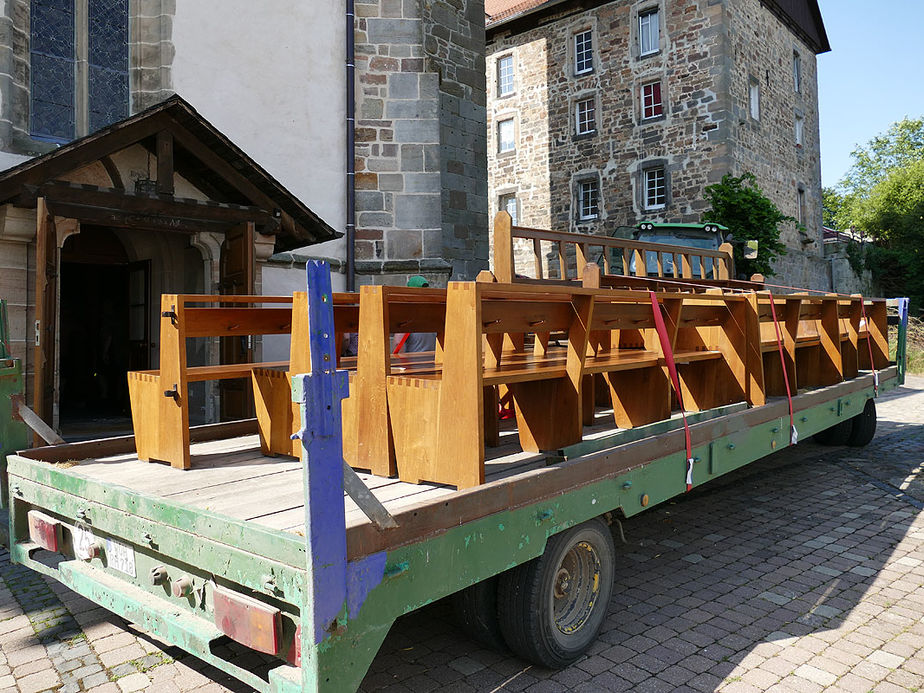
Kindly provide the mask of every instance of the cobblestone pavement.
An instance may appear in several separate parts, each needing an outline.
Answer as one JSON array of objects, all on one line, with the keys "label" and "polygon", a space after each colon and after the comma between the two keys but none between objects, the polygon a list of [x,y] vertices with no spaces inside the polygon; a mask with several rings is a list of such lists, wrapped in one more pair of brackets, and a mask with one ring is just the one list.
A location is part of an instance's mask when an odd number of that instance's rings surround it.
[{"label": "cobblestone pavement", "polygon": [[[616,546],[619,558],[609,615],[590,653],[565,671],[545,671],[506,654],[486,650],[466,639],[452,623],[447,605],[439,603],[401,619],[393,628],[363,684],[363,691],[729,691],[924,691],[924,393],[924,378],[911,378],[907,386],[880,397],[878,435],[867,448],[826,448],[807,441],[623,523],[627,543]],[[0,692],[95,691],[112,693],[247,690],[218,671],[144,633],[49,580],[9,563],[8,554],[0,551]]]}]

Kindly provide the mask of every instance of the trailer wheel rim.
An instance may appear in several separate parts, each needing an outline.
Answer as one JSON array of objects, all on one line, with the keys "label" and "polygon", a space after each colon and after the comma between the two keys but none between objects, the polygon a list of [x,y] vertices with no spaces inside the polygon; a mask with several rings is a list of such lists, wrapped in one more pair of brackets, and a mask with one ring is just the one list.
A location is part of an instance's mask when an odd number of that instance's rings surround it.
[{"label": "trailer wheel rim", "polygon": [[563,557],[558,567],[552,587],[551,601],[555,630],[563,636],[571,636],[585,626],[592,616],[600,591],[601,567],[600,558],[594,546],[586,541],[580,541],[572,546]]}]

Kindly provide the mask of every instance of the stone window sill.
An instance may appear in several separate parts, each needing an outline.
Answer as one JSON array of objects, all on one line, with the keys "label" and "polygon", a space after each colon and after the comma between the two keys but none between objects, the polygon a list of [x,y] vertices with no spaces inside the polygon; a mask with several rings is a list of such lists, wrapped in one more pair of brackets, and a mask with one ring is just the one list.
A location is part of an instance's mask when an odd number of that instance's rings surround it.
[{"label": "stone window sill", "polygon": [[597,129],[586,133],[575,133],[572,137],[572,141],[580,141],[592,139],[596,137],[598,133]]}]

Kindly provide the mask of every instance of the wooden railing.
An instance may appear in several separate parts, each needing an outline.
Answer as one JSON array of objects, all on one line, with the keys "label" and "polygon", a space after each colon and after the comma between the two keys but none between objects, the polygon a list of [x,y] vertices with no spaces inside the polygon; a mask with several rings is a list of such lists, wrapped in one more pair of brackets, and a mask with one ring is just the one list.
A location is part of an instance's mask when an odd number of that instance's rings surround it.
[{"label": "wooden railing", "polygon": [[500,283],[514,283],[518,281],[514,239],[531,240],[533,279],[549,279],[545,270],[544,258],[557,255],[558,280],[581,280],[584,267],[589,263],[602,264],[603,277],[620,275],[647,278],[649,265],[655,266],[658,277],[665,278],[723,281],[733,280],[735,275],[732,246],[726,242],[716,250],[643,242],[602,236],[534,229],[512,225],[511,216],[502,210],[496,215],[494,225],[494,275]]}]

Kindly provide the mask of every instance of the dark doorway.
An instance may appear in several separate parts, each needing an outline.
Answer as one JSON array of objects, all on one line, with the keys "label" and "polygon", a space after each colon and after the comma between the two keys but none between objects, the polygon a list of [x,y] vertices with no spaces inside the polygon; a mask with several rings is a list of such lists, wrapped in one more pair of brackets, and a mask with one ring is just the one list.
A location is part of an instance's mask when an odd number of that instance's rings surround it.
[{"label": "dark doorway", "polygon": [[131,423],[126,374],[128,370],[149,368],[148,332],[149,286],[147,263],[130,263],[124,248],[114,232],[105,228],[83,227],[80,233],[68,238],[62,250],[60,289],[59,422],[62,433],[67,439],[131,433]]}]

